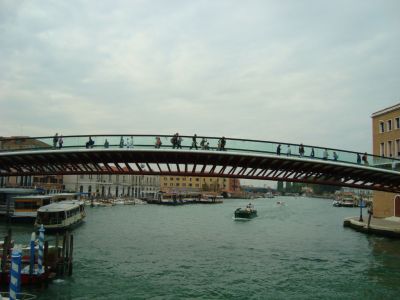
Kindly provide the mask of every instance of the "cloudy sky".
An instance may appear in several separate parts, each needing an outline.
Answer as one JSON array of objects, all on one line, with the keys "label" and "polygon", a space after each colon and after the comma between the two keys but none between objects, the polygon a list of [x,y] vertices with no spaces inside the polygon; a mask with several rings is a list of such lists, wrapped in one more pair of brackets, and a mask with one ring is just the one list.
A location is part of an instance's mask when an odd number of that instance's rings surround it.
[{"label": "cloudy sky", "polygon": [[211,0],[186,1],[182,0],[72,1],[34,1],[0,0],[0,135],[53,135],[56,131],[65,135],[80,134],[127,133],[191,134],[248,138],[326,146],[359,151],[371,150],[371,113],[400,102],[400,0],[323,1]]}]

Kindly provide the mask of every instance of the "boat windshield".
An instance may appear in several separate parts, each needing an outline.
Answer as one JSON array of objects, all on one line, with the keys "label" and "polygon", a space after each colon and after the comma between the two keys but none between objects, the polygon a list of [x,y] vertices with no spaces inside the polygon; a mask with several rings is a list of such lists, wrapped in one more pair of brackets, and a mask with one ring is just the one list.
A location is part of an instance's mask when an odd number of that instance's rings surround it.
[{"label": "boat windshield", "polygon": [[59,212],[38,212],[37,215],[37,224],[50,225],[54,224],[58,224],[62,223],[62,221],[66,219],[64,210]]}]

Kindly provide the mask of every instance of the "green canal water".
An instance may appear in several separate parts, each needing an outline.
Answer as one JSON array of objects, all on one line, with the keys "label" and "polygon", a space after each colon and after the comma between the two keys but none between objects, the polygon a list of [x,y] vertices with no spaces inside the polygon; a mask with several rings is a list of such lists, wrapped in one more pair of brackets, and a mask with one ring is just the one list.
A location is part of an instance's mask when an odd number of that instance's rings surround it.
[{"label": "green canal water", "polygon": [[[50,283],[49,287],[43,291],[35,290],[23,290],[38,295],[38,299],[394,299],[400,296],[400,241],[391,239],[364,235],[342,226],[344,217],[359,215],[359,208],[334,208],[331,200],[297,197],[252,200],[260,216],[248,222],[232,221],[233,211],[238,207],[245,206],[249,201],[234,199],[215,205],[191,205],[171,207],[153,205],[117,206],[106,208],[87,208],[86,223],[74,230],[74,273],[72,277]],[[32,227],[28,225],[13,226],[16,242],[27,243]],[[5,236],[5,224],[0,224],[1,237]],[[281,199],[288,205],[282,207],[275,204]]]}]

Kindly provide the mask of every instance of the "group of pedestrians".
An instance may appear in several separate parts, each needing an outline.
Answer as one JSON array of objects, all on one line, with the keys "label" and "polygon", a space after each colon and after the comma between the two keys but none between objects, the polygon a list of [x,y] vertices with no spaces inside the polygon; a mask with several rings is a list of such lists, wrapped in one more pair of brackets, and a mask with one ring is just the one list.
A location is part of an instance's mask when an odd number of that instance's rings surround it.
[{"label": "group of pedestrians", "polygon": [[[369,165],[368,160],[368,155],[366,151],[362,156],[358,153],[357,154],[357,163],[360,164],[362,163],[366,165]],[[304,157],[305,155],[305,150],[303,145],[302,142],[299,146],[298,152],[300,157]],[[325,148],[322,153],[322,159],[324,160],[328,160],[329,158],[329,153],[327,148]],[[289,144],[288,144],[286,150],[286,155],[291,157],[292,153],[291,145]],[[281,156],[282,152],[282,145],[280,144],[279,143],[276,149],[276,154]],[[338,161],[339,157],[338,153],[335,151],[333,151],[332,156],[334,161]],[[311,147],[309,158],[314,158],[315,156],[315,152],[314,147]]]},{"label": "group of pedestrians", "polygon": [[[210,148],[209,143],[205,137],[202,138],[198,147],[197,140],[198,136],[195,133],[192,138],[192,142],[189,149],[194,149],[198,150],[200,145],[200,150],[209,150]],[[183,138],[178,134],[180,133],[175,133],[170,140],[172,145],[172,149],[182,149],[182,144]],[[124,138],[125,137],[121,136],[119,146],[120,149],[125,147],[130,148],[134,148],[134,142],[133,135],[131,138],[127,137],[125,142]],[[53,149],[62,149],[64,140],[63,136],[56,133],[53,138]],[[361,156],[360,152],[357,155],[356,161],[358,165],[359,164],[369,165],[367,151]],[[217,151],[225,151],[226,142],[226,138],[224,136],[218,140]],[[94,147],[95,141],[89,135],[89,140],[85,143],[86,148],[90,149]],[[300,157],[305,157],[305,149],[302,143],[299,145],[298,152]],[[160,149],[162,145],[161,137],[157,136],[156,138],[155,147],[156,149]],[[327,148],[325,148],[322,153],[322,160],[329,160],[329,153]],[[282,145],[279,143],[276,149],[276,154],[281,156],[282,152]],[[286,150],[286,155],[291,157],[292,153],[291,146],[292,145],[288,144]],[[338,161],[339,155],[334,150],[332,156],[334,161]],[[314,147],[311,147],[309,157],[314,158],[315,156],[315,152]],[[105,148],[109,148],[110,144],[106,138],[104,145]]]},{"label": "group of pedestrians", "polygon": [[[199,148],[202,150],[208,150],[210,149],[210,145],[208,141],[205,137],[202,137],[202,138],[199,145],[198,144],[198,138],[197,134],[194,134],[192,138],[191,146],[189,147],[190,151],[192,149],[198,150]],[[172,149],[182,149],[182,144],[183,140],[182,136],[179,135],[179,133],[175,133],[171,138]],[[226,139],[224,136],[218,140],[217,149],[217,151],[225,151],[226,143]],[[162,143],[160,137],[156,137],[155,148],[158,149],[161,147]]]},{"label": "group of pedestrians", "polygon": [[61,149],[63,146],[63,141],[64,143],[63,137],[62,135],[58,135],[58,133],[56,133],[53,138],[53,149],[58,149],[56,148]]},{"label": "group of pedestrians", "polygon": [[178,149],[182,149],[182,143],[183,139],[182,138],[179,134],[180,133],[176,133],[172,136],[171,140],[172,148],[175,149],[175,148]]},{"label": "group of pedestrians", "polygon": [[368,160],[368,155],[366,151],[361,158],[361,156],[358,152],[357,155],[357,163],[359,164],[364,163],[365,165],[369,165]]},{"label": "group of pedestrians", "polygon": [[126,138],[126,141],[125,141],[123,136],[121,136],[119,144],[119,148],[125,148],[123,147],[130,148],[134,148],[134,139],[132,135],[129,139],[129,137]]}]

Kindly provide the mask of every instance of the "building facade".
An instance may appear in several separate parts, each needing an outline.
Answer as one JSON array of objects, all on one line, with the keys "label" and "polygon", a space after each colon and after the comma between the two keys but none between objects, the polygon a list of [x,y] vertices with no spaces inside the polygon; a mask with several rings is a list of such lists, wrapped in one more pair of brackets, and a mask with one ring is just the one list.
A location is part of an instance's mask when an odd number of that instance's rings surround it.
[{"label": "building facade", "polygon": [[206,177],[193,176],[160,176],[160,183],[161,191],[167,193],[174,193],[207,192],[224,193],[222,192],[230,193],[234,193],[240,191],[240,183],[239,179],[233,178]]},{"label": "building facade", "polygon": [[160,191],[160,180],[159,176],[137,175],[113,174],[90,174],[88,175],[65,175],[63,180],[64,182],[65,190],[71,192],[79,192],[88,197],[107,198],[121,198],[125,197],[130,198],[141,198],[156,194]]},{"label": "building facade", "polygon": [[[373,154],[379,156],[400,159],[400,103],[393,106],[383,109],[372,114],[373,151]],[[396,197],[396,194],[384,192],[375,191],[373,192],[374,206],[373,210],[374,214],[374,217],[387,217],[396,216],[400,217],[400,197]]]},{"label": "building facade", "polygon": [[[49,175],[47,176],[0,176],[0,187],[17,188],[34,188],[41,189],[47,193],[55,193],[63,191],[64,188],[63,183],[63,175]],[[39,148],[50,148],[51,146],[41,141],[24,136],[20,137],[0,137],[0,149],[3,150],[14,149]]]}]

